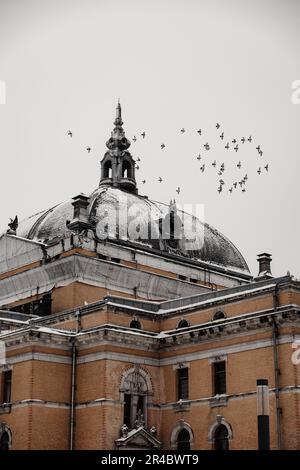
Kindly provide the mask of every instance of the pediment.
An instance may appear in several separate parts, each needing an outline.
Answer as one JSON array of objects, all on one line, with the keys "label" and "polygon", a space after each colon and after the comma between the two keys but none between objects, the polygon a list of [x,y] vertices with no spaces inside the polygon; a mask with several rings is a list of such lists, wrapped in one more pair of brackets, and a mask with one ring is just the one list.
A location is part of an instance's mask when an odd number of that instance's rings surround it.
[{"label": "pediment", "polygon": [[129,431],[127,435],[120,438],[115,441],[118,448],[137,449],[159,449],[161,446],[161,442],[152,434],[143,427]]}]

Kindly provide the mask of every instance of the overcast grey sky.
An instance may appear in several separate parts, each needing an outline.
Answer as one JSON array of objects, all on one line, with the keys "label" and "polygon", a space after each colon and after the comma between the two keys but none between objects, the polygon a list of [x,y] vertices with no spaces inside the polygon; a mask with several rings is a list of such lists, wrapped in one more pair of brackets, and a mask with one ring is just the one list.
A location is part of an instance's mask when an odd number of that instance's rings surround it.
[{"label": "overcast grey sky", "polygon": [[[148,135],[131,146],[132,155],[142,159],[138,176],[140,193],[165,203],[175,196],[179,203],[205,203],[205,219],[232,240],[243,254],[253,274],[257,273],[256,254],[266,251],[273,254],[273,274],[282,276],[289,269],[296,277],[300,275],[298,200],[299,194],[300,106],[291,103],[292,82],[300,78],[300,1],[292,0],[0,0],[0,80],[5,80],[7,92],[6,105],[0,105],[1,205],[0,228],[4,230],[9,218],[18,214],[20,219],[83,192],[89,192],[98,185],[100,172],[99,165],[112,127],[117,99],[121,99],[125,131],[129,139],[145,130]],[[241,145],[238,152],[224,150],[225,142],[252,134],[254,142]],[[225,188],[220,196],[217,191],[218,175],[211,163],[215,158],[218,164],[225,162]],[[238,189],[231,194],[227,191],[232,183],[247,172],[249,178],[245,194]],[[223,143],[215,126],[216,121],[221,123],[225,138]],[[257,168],[266,164],[270,165],[269,173],[257,174]],[[265,153],[260,158],[255,148],[258,143]],[[207,153],[202,146],[207,140],[212,149]],[[207,163],[205,173],[199,171],[202,161]],[[69,128],[75,133],[71,140],[66,134]],[[204,131],[200,138],[196,131],[200,126]],[[240,171],[235,166],[240,159],[243,163]],[[182,188],[179,197],[175,191],[178,185]],[[203,155],[201,163],[196,158],[199,152]],[[163,141],[167,147],[162,151],[159,146]],[[93,148],[89,155],[84,148],[88,146]],[[157,183],[158,175],[164,179],[163,183]],[[179,130],[183,127],[187,130],[183,135]],[[145,177],[147,184],[140,184]]]}]

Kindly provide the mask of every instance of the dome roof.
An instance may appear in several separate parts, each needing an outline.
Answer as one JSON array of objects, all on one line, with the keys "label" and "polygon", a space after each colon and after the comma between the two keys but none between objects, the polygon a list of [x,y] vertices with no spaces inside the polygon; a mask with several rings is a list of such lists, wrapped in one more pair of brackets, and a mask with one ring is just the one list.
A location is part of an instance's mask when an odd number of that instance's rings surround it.
[{"label": "dome roof", "polygon": [[[218,231],[209,225],[190,215],[175,208],[176,220],[183,221],[184,231],[184,237],[179,240],[163,240],[161,228],[163,221],[170,216],[170,205],[152,201],[145,197],[108,186],[102,185],[90,194],[90,200],[88,208],[89,221],[94,229],[98,238],[116,238],[134,243],[141,247],[147,247],[165,251],[225,268],[249,274],[248,266],[242,255],[232,243]],[[34,215],[20,222],[17,232],[18,236],[46,243],[70,236],[70,232],[65,223],[73,219],[74,209],[71,200]],[[126,226],[121,223],[125,214],[129,214]]]}]

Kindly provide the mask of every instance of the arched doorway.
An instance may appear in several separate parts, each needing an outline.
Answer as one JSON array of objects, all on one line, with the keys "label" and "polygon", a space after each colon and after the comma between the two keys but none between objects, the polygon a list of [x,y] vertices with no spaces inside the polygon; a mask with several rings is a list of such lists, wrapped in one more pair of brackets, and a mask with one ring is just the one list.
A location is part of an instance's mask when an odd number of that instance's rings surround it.
[{"label": "arched doorway", "polygon": [[214,449],[217,450],[228,450],[229,448],[228,430],[226,426],[222,424],[221,424],[215,429],[214,436]]},{"label": "arched doorway", "polygon": [[187,429],[183,428],[178,434],[177,439],[177,450],[186,451],[186,450],[190,450],[191,446],[190,445],[190,434]]}]

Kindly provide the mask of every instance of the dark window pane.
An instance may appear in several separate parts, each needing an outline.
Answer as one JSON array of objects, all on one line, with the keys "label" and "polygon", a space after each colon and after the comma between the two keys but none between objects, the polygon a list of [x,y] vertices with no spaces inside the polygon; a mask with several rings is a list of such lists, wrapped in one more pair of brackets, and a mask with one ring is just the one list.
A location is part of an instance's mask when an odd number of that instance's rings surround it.
[{"label": "dark window pane", "polygon": [[183,451],[190,450],[190,437],[189,433],[186,429],[182,429],[179,433],[177,439],[177,450],[181,450]]},{"label": "dark window pane", "polygon": [[131,423],[131,395],[127,394],[125,394],[124,397],[124,424],[126,424],[130,429]]},{"label": "dark window pane", "polygon": [[187,320],[183,319],[179,321],[177,328],[184,328],[189,326],[189,324]]},{"label": "dark window pane", "polygon": [[215,450],[227,450],[229,449],[228,432],[227,427],[221,424],[216,428],[214,436],[214,444]]},{"label": "dark window pane", "polygon": [[4,431],[1,436],[0,439],[0,451],[3,450],[9,450],[9,436],[7,432],[5,431]]},{"label": "dark window pane", "polygon": [[138,416],[138,412],[141,411],[141,414],[144,415],[144,396],[140,395],[139,397],[138,395],[137,410],[137,414]]},{"label": "dark window pane", "polygon": [[4,371],[3,374],[2,380],[3,388],[2,399],[2,403],[10,403],[11,401],[11,383],[12,371],[10,370],[8,371]]},{"label": "dark window pane", "polygon": [[178,369],[178,400],[181,399],[188,399],[188,368],[181,368],[183,369]]},{"label": "dark window pane", "polygon": [[141,329],[141,322],[140,324],[139,320],[132,320],[130,323],[130,328],[139,329]]},{"label": "dark window pane", "polygon": [[225,394],[226,392],[226,365],[225,361],[220,361],[222,362],[218,362],[214,363],[214,393],[215,395],[220,394]]}]

